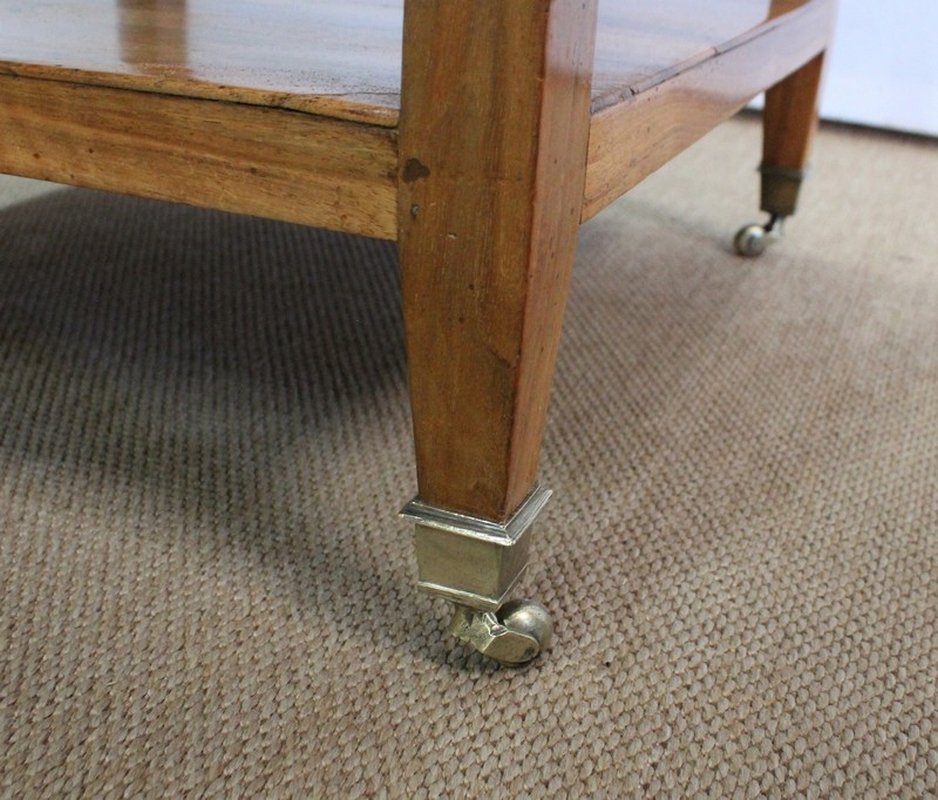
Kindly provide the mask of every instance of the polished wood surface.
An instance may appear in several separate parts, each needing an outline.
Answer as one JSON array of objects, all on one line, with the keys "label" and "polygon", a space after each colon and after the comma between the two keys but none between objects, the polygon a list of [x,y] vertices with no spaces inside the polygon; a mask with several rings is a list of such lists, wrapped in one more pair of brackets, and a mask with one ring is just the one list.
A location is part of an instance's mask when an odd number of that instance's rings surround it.
[{"label": "polished wood surface", "polygon": [[11,74],[277,107],[389,126],[396,124],[399,95],[402,26],[402,0],[105,0],[0,0],[0,72]]},{"label": "polished wood surface", "polygon": [[407,347],[420,496],[425,502],[491,519],[503,520],[521,503],[533,487],[579,221],[589,122],[589,74],[593,59],[594,3],[581,0],[475,0],[471,3],[410,0],[405,25],[404,90],[400,142],[400,245]]},{"label": "polished wood surface", "polygon": [[641,93],[610,106],[592,115],[586,184],[582,220],[587,220],[741,108],[754,96],[814,58],[828,46],[834,19],[835,0],[809,0],[783,15],[778,14],[781,3],[775,3],[776,16],[755,34],[741,37],[721,49],[719,53],[689,67]]},{"label": "polished wood surface", "polygon": [[[0,109],[0,169],[18,174],[261,215],[387,238],[397,237],[397,136],[403,0],[312,0],[308,2],[230,0],[34,0],[29,5],[0,0],[0,72],[5,100]],[[717,0],[713,2],[600,0],[591,106],[592,115],[583,220],[590,217],[765,88],[781,80],[822,51],[829,38],[834,0]],[[803,164],[810,138],[791,133],[804,127],[792,118],[812,112],[817,90],[807,100],[801,85],[812,78],[803,71],[769,93],[766,149],[766,163]],[[428,48],[425,58],[433,51],[445,69],[451,53]],[[315,128],[303,129],[297,119],[315,115]],[[330,117],[367,126],[329,125]],[[434,109],[439,100],[428,91],[426,102]],[[466,10],[466,27],[478,24]]]},{"label": "polished wood surface", "polygon": [[281,110],[0,75],[0,172],[267,217],[391,239],[396,237],[396,188],[397,148],[393,131]]},{"label": "polished wood surface", "polygon": [[808,0],[712,0],[708,3],[684,0],[600,0],[595,62],[594,67],[592,112],[596,113],[653,87],[671,77],[759,35],[776,23],[781,16],[802,6]]},{"label": "polished wood surface", "polygon": [[[27,76],[280,107],[384,126],[396,126],[400,101],[403,0],[151,0],[0,0],[0,72]],[[591,108],[595,113],[644,90],[758,33],[760,27],[801,4],[801,0],[714,0],[702,4],[692,0],[600,0]]]}]

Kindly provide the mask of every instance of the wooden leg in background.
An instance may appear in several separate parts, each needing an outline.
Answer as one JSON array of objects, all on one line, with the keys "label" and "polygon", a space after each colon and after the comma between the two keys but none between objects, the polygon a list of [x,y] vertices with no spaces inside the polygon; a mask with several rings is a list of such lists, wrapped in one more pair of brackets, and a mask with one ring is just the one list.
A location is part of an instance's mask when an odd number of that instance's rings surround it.
[{"label": "wooden leg in background", "polygon": [[581,210],[589,124],[590,79],[595,31],[595,0],[533,0],[523,3],[483,0],[471,3],[408,0],[405,6],[404,64],[401,119],[399,236],[404,309],[419,493],[403,512],[414,520],[421,587],[458,604],[452,632],[504,663],[522,663],[538,653],[549,635],[549,616],[536,604],[502,607],[526,563],[530,528],[548,493],[536,487],[536,471]]},{"label": "wooden leg in background", "polygon": [[767,91],[764,114],[764,138],[762,167],[762,210],[777,217],[788,217],[796,211],[798,194],[805,172],[818,119],[817,107],[824,57],[823,52],[787,78]]},{"label": "wooden leg in background", "polygon": [[800,188],[806,173],[811,144],[817,127],[818,115],[818,99],[825,54],[821,53],[798,70],[767,91],[763,119],[763,157],[761,167],[761,209],[771,215],[767,225],[752,225],[744,227],[736,236],[736,249],[741,255],[754,256],[762,253],[772,234],[779,234],[782,220],[795,213]]}]

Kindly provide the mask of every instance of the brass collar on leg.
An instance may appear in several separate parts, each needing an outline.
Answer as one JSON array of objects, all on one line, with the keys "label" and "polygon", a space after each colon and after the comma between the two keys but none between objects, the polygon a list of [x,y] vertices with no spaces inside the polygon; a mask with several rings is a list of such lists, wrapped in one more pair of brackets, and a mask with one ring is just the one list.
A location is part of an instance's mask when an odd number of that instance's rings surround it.
[{"label": "brass collar on leg", "polygon": [[500,523],[433,506],[415,498],[402,509],[401,516],[415,521],[415,541],[421,589],[477,610],[494,612],[500,608],[527,564],[530,538],[528,534],[534,521],[552,494],[549,490],[536,486],[510,519]]}]

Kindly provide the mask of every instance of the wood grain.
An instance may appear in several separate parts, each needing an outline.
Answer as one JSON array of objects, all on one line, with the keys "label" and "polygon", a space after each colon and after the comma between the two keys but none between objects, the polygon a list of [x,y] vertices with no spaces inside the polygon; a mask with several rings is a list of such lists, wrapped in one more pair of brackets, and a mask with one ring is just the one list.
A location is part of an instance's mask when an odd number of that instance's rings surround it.
[{"label": "wood grain", "polygon": [[[401,82],[403,0],[303,0],[117,0],[111,3],[100,0],[0,0],[0,73],[285,108],[388,127],[397,125]],[[749,34],[769,20],[802,4],[805,0],[711,0],[705,4],[683,0],[601,0],[592,89],[594,113],[652,87],[683,70],[718,53],[723,46]]]},{"label": "wood grain", "polygon": [[833,22],[834,0],[810,0],[772,18],[760,28],[753,30],[720,48],[716,54],[636,95],[593,115],[590,128],[589,156],[582,219],[587,220],[742,107],[751,98],[812,59],[827,47]]},{"label": "wood grain", "polygon": [[688,0],[657,0],[653,2],[629,2],[625,0],[605,0],[599,4],[599,18],[592,88],[592,109],[595,113],[649,89],[688,69],[757,35],[772,20],[803,5],[808,0],[719,0],[695,3]]},{"label": "wood grain", "polygon": [[806,167],[818,117],[817,108],[824,63],[823,52],[767,91],[764,112],[763,164],[798,171]]},{"label": "wood grain", "polygon": [[276,109],[0,75],[0,172],[186,203],[391,239],[396,238],[396,140],[391,131]]},{"label": "wood grain", "polygon": [[483,0],[469,4],[453,0],[409,0],[405,18],[404,89],[401,126],[400,241],[405,319],[420,498],[428,503],[502,521],[521,503],[533,486],[580,215],[587,141],[596,3],[579,0],[533,0],[523,3]]},{"label": "wood grain", "polygon": [[0,73],[281,108],[392,127],[396,124],[399,99],[402,25],[402,0],[263,0],[43,0],[0,0]]}]

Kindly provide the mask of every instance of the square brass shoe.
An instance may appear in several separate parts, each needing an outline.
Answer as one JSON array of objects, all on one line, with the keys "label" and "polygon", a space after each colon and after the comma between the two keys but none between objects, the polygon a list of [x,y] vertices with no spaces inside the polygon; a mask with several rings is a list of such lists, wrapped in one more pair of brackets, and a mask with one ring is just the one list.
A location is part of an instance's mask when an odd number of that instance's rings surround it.
[{"label": "square brass shoe", "polygon": [[783,218],[791,216],[795,213],[800,188],[807,171],[790,169],[764,164],[760,166],[761,180],[761,209],[766,212],[775,216]]},{"label": "square brass shoe", "polygon": [[511,518],[502,524],[438,508],[414,499],[405,506],[400,515],[415,521],[415,543],[421,589],[474,609],[494,611],[501,607],[527,564],[532,523],[549,498],[551,492],[537,486]]}]

